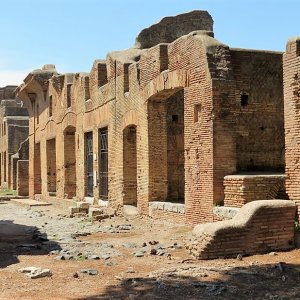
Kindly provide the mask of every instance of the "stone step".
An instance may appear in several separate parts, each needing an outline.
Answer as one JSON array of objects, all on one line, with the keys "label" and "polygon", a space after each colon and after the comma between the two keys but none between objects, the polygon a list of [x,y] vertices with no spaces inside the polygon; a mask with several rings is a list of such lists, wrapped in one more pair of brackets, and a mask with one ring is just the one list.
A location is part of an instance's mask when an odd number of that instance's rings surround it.
[{"label": "stone step", "polygon": [[39,201],[32,199],[25,199],[27,198],[19,199],[15,198],[10,200],[18,205],[29,207],[40,206],[47,206],[51,205],[50,203]]}]

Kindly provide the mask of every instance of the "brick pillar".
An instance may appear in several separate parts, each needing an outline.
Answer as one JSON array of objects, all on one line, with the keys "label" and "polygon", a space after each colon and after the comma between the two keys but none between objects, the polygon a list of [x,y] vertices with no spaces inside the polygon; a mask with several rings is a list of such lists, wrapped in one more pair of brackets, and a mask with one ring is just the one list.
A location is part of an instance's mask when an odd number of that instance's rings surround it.
[{"label": "brick pillar", "polygon": [[299,216],[300,198],[300,141],[299,137],[300,133],[300,37],[289,40],[283,58],[283,70],[284,92],[285,141],[286,147],[285,157],[286,161],[286,173],[287,177],[286,184],[286,189],[290,199],[296,202],[298,209],[298,214]]}]

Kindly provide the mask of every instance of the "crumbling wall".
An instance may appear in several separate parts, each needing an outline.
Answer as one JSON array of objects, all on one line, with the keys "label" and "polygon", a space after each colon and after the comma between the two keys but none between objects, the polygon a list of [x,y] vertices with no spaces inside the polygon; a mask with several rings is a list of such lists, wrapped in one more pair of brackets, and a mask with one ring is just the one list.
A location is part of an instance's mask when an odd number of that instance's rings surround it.
[{"label": "crumbling wall", "polygon": [[143,49],[144,48],[150,48],[160,43],[170,43],[178,38],[191,32],[197,30],[213,31],[213,22],[212,18],[207,11],[201,11],[192,11],[185,14],[181,14],[176,16],[166,17],[161,20],[157,23],[141,31],[136,39],[135,47]]},{"label": "crumbling wall", "polygon": [[9,99],[14,99],[15,97],[15,91],[17,87],[17,86],[10,85],[5,87],[0,88],[0,100]]},{"label": "crumbling wall", "polygon": [[236,120],[236,156],[237,172],[243,172],[248,171],[252,172],[263,171],[284,171],[284,115],[282,65],[282,53],[277,52],[236,49],[231,49],[232,66],[236,83],[235,100],[237,104],[233,109],[235,110],[233,116]]}]

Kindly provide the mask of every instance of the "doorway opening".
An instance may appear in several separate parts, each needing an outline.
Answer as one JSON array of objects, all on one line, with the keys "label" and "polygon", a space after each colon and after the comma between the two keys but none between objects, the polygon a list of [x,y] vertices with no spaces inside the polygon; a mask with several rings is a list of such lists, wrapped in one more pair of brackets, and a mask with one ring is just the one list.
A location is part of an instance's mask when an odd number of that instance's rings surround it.
[{"label": "doorway opening", "polygon": [[76,163],[75,140],[75,134],[76,130],[75,127],[69,127],[65,129],[64,136],[64,181],[65,179],[64,186],[64,193],[65,197],[71,199],[76,196]]},{"label": "doorway opening", "polygon": [[123,205],[132,205],[137,206],[137,127],[134,125],[128,125],[123,131]]}]

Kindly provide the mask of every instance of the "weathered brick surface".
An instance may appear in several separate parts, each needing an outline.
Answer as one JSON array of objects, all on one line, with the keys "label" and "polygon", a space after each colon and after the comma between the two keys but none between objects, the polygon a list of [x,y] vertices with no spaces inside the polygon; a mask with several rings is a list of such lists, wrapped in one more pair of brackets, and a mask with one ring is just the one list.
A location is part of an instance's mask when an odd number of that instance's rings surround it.
[{"label": "weathered brick surface", "polygon": [[[29,128],[28,123],[29,118],[27,109],[23,107],[23,103],[14,99],[6,99],[1,99],[0,110],[0,186],[5,188],[16,189],[17,171],[17,163],[18,159],[28,159],[28,148],[23,148],[21,151],[22,144],[28,137]],[[11,96],[15,97],[13,91],[16,87],[9,86],[9,93],[6,91],[7,87],[2,89],[3,93],[2,97]]]},{"label": "weathered brick surface", "polygon": [[225,191],[224,205],[230,207],[241,207],[247,203],[252,201],[261,200],[275,199],[280,197],[282,192],[285,191],[285,175],[281,174],[282,175],[266,175],[231,175],[225,176],[224,181],[224,193]]},{"label": "weathered brick surface", "polygon": [[[284,171],[284,116],[282,65],[282,53],[278,52],[264,51],[253,51],[238,49],[232,49],[231,53],[233,70],[236,83],[235,98],[235,102],[239,104],[233,108],[235,109],[234,115],[236,127],[236,157],[237,163],[236,167],[238,172],[255,172]],[[243,94],[248,96],[247,103],[242,103]]]},{"label": "weathered brick surface", "polygon": [[153,218],[154,219],[158,219],[179,223],[184,223],[186,222],[185,213],[185,206],[184,204],[180,204],[167,202],[150,202],[149,205],[149,216]]},{"label": "weathered brick surface", "polygon": [[286,173],[287,177],[286,184],[286,189],[290,199],[297,203],[298,211],[298,217],[300,214],[299,204],[300,202],[300,173],[299,169],[300,165],[299,161],[300,157],[300,144],[299,140],[300,124],[299,110],[300,108],[299,104],[300,96],[300,37],[289,40],[286,47],[286,51],[284,54],[283,62],[284,86],[285,123],[285,141]]},{"label": "weathered brick surface", "polygon": [[[24,83],[18,90],[18,95],[29,103],[30,124],[29,141],[29,193],[32,198],[37,194],[48,197],[50,189],[59,198],[74,197],[81,202],[88,195],[92,197],[88,199],[96,204],[107,205],[107,199],[102,199],[105,191],[103,184],[105,177],[108,183],[108,205],[114,207],[130,203],[136,205],[141,214],[149,214],[149,202],[155,201],[185,203],[185,213],[178,216],[190,223],[213,221],[213,205],[224,200],[223,177],[237,172],[253,158],[252,165],[261,168],[262,164],[256,157],[266,157],[269,151],[268,170],[272,171],[283,165],[283,155],[278,154],[283,144],[283,126],[282,97],[277,95],[282,86],[280,79],[281,54],[248,50],[247,55],[238,50],[233,50],[213,39],[213,33],[198,29],[212,30],[212,21],[207,13],[202,14],[202,20],[190,21],[200,13],[191,13],[166,20],[170,27],[155,26],[152,32],[162,31],[151,39],[151,45],[110,53],[105,60],[95,60],[90,73],[80,73],[59,75],[53,66],[49,65],[28,75]],[[247,148],[238,153],[241,142],[240,134],[257,135],[258,129],[249,120],[264,114],[267,124],[264,132],[256,144],[247,139]],[[108,130],[107,148],[108,154],[108,173],[102,171],[106,163],[100,139],[103,128]],[[240,97],[246,86],[249,93],[249,107],[242,109]],[[269,140],[271,135],[278,137],[277,145],[268,148],[264,140]],[[265,85],[259,85],[254,79],[259,75],[268,77]],[[246,76],[249,58],[258,65]],[[72,127],[73,138],[67,138],[65,132]],[[276,94],[265,99],[267,92],[276,90]],[[179,30],[182,26],[187,30],[199,30],[190,33]],[[178,27],[178,20],[184,18],[182,24]],[[173,37],[166,40],[164,34]],[[93,138],[87,143],[88,136]],[[52,142],[55,138],[55,148]]]},{"label": "weathered brick surface", "polygon": [[209,259],[227,257],[233,257],[239,254],[243,255],[259,253],[265,253],[271,251],[292,249],[294,246],[294,216],[296,207],[294,201],[284,200],[263,200],[249,203],[243,206],[233,219],[214,223],[198,225],[195,227],[193,232],[195,239],[186,246],[192,255],[198,259]]},{"label": "weathered brick surface", "polygon": [[213,209],[213,221],[215,222],[219,221],[228,220],[232,219],[238,212],[240,208],[227,206],[215,206]]},{"label": "weathered brick surface", "polygon": [[29,192],[28,180],[29,176],[29,161],[27,160],[18,160],[17,163],[17,173],[16,171],[17,177],[16,184],[17,188],[17,192],[19,196],[28,196]]},{"label": "weathered brick surface", "polygon": [[15,97],[15,91],[17,87],[18,86],[10,85],[9,86],[3,87],[0,88],[0,100],[10,99],[14,99]]}]

